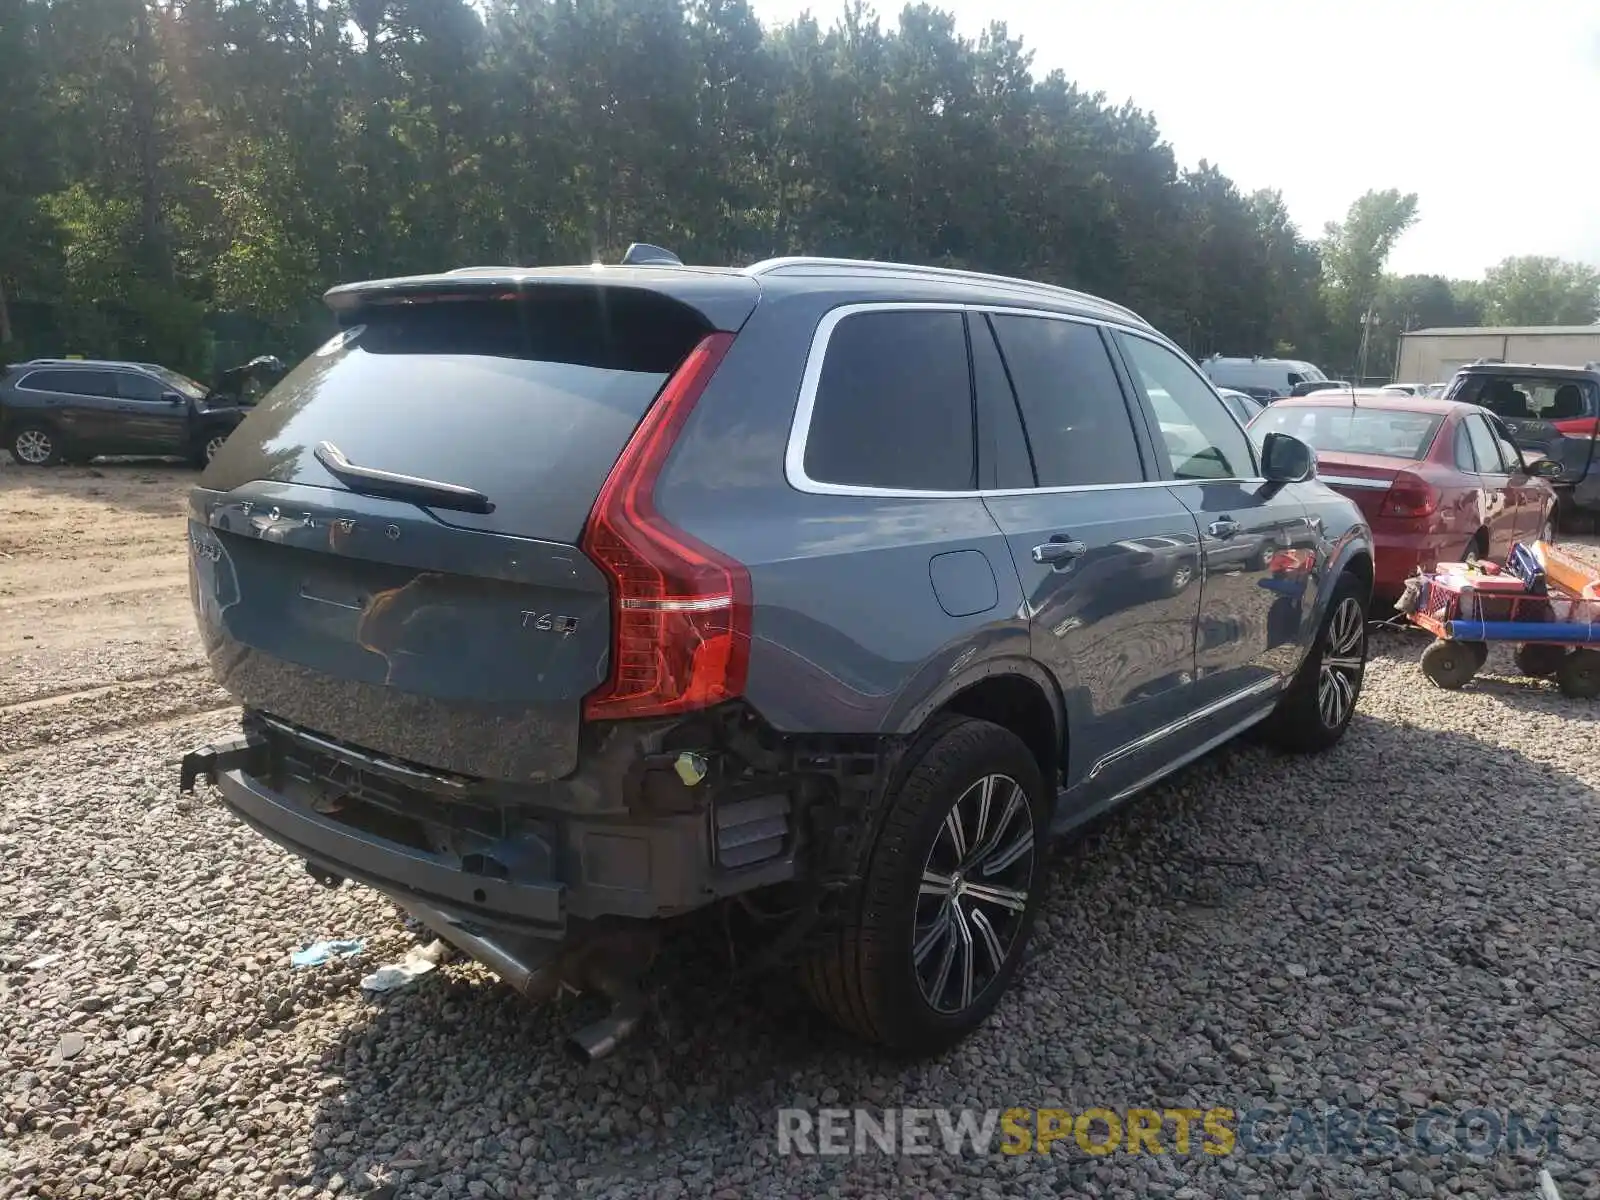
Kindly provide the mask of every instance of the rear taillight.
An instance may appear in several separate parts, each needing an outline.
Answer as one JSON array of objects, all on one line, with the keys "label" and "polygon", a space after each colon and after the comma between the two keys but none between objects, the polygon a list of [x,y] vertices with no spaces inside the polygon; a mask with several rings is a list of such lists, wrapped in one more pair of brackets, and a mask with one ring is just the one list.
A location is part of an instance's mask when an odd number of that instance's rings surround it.
[{"label": "rear taillight", "polygon": [[1552,424],[1556,430],[1566,437],[1588,440],[1595,437],[1600,422],[1595,418],[1556,419]]},{"label": "rear taillight", "polygon": [[1432,514],[1440,502],[1440,492],[1422,478],[1407,472],[1400,472],[1395,477],[1383,501],[1379,515],[1406,518],[1424,517]]},{"label": "rear taillight", "polygon": [[748,665],[751,614],[749,575],[738,563],[671,525],[655,510],[653,489],[681,429],[733,340],[733,334],[717,333],[705,337],[679,366],[643,419],[612,469],[590,515],[580,546],[609,576],[612,595],[612,641],[608,681],[584,700],[584,716],[593,720],[666,715],[707,707],[738,696],[744,689]]}]

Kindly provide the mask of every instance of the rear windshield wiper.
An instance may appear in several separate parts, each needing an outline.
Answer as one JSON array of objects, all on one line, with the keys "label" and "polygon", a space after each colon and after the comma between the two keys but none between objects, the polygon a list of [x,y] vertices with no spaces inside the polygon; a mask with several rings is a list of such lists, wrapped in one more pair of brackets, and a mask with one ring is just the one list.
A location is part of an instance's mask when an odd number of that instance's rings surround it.
[{"label": "rear windshield wiper", "polygon": [[485,495],[471,488],[352,464],[332,442],[323,441],[314,449],[314,456],[332,474],[354,492],[412,502],[426,506],[483,514],[493,513],[495,506]]}]

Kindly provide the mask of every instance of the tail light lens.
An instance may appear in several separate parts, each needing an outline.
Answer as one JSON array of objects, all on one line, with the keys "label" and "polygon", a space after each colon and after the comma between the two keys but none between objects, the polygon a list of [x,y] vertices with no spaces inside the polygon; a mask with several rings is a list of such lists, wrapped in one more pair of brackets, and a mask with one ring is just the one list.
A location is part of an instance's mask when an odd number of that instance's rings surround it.
[{"label": "tail light lens", "polygon": [[1553,421],[1552,425],[1565,437],[1587,440],[1595,437],[1600,421],[1595,418],[1572,418]]},{"label": "tail light lens", "polygon": [[1422,477],[1403,471],[1397,474],[1384,498],[1380,515],[1394,517],[1413,518],[1430,516],[1436,509],[1440,500],[1440,492]]},{"label": "tail light lens", "polygon": [[694,406],[734,340],[732,334],[714,333],[703,339],[682,362],[647,413],[610,472],[591,512],[580,545],[609,577],[612,596],[612,644],[610,670],[606,683],[585,698],[584,715],[593,720],[660,716],[708,707],[742,694],[748,669],[751,609],[749,576],[743,566],[671,525],[655,509],[653,493],[659,474]]}]

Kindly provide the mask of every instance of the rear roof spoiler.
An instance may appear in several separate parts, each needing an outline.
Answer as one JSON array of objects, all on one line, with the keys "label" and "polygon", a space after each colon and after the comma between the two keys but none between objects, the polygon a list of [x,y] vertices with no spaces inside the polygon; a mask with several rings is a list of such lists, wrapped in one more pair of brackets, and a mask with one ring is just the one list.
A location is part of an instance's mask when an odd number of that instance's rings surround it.
[{"label": "rear roof spoiler", "polygon": [[528,268],[507,267],[390,278],[339,285],[327,291],[322,299],[341,318],[371,305],[422,303],[447,298],[513,298],[546,286],[591,290],[616,288],[656,293],[693,309],[715,330],[737,332],[754,309],[761,294],[756,280],[737,272],[694,269],[680,266],[666,271],[659,265]]}]

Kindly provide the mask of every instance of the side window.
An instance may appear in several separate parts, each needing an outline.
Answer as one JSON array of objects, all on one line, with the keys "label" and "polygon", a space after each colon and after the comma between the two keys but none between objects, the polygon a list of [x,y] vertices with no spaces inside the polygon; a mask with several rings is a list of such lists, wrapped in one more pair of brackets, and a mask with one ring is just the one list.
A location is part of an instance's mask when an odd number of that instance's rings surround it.
[{"label": "side window", "polygon": [[960,312],[907,310],[858,313],[842,319],[829,337],[805,444],[804,469],[812,480],[835,484],[922,491],[964,491],[975,489],[974,421],[963,316]]},{"label": "side window", "polygon": [[1018,404],[1007,375],[987,315],[972,312],[967,318],[979,420],[979,460],[980,486],[991,489],[1016,489],[1037,487],[1037,479]]},{"label": "side window", "polygon": [[1478,465],[1477,469],[1479,473],[1492,474],[1502,473],[1496,441],[1486,422],[1481,416],[1470,415],[1466,420],[1474,456]]},{"label": "side window", "polygon": [[1478,469],[1473,450],[1470,433],[1471,419],[1463,419],[1457,424],[1454,436],[1454,460],[1456,468],[1467,473],[1476,474]]},{"label": "side window", "polygon": [[1039,486],[1050,487],[1120,484],[1143,481],[1146,477],[1128,407],[1097,326],[1039,316],[991,316],[1006,372],[1016,395]]},{"label": "side window", "polygon": [[1247,436],[1233,420],[1220,399],[1184,361],[1170,350],[1146,338],[1118,333],[1119,343],[1155,414],[1174,477],[1181,480],[1195,480],[1254,477],[1255,465]]},{"label": "side window", "polygon": [[149,377],[129,372],[120,372],[115,375],[117,394],[122,399],[145,401],[159,401],[163,393],[162,385]]},{"label": "side window", "polygon": [[109,372],[67,369],[35,372],[25,377],[19,384],[33,390],[89,396],[109,396],[114,394]]},{"label": "side window", "polygon": [[1523,457],[1514,442],[1497,422],[1491,422],[1491,431],[1499,447],[1501,460],[1508,473],[1521,473],[1524,468]]}]

